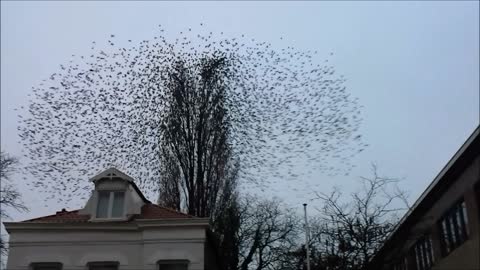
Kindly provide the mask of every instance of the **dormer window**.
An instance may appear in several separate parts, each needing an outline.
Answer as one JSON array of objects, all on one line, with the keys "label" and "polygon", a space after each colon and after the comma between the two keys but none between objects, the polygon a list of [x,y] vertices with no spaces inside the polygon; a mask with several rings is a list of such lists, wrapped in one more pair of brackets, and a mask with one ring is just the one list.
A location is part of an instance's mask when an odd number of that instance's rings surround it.
[{"label": "dormer window", "polygon": [[89,180],[94,183],[95,187],[94,191],[84,208],[79,211],[79,214],[91,216],[90,217],[89,221],[96,222],[128,221],[128,218],[141,213],[142,206],[149,202],[143,195],[136,185],[131,177],[121,172],[114,168],[109,168]]},{"label": "dormer window", "polygon": [[120,218],[124,217],[124,211],[125,191],[98,191],[98,200],[97,207],[96,218]]}]

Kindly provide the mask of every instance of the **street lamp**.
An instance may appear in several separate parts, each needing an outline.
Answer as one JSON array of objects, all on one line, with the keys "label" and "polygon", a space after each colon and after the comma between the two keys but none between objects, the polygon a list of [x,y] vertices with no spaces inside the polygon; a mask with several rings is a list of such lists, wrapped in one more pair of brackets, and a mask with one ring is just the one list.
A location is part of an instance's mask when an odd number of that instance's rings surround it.
[{"label": "street lamp", "polygon": [[310,270],[310,260],[309,243],[309,229],[307,215],[307,204],[305,203],[302,205],[304,206],[305,222],[306,244],[305,242],[306,252],[306,254],[307,270]]}]

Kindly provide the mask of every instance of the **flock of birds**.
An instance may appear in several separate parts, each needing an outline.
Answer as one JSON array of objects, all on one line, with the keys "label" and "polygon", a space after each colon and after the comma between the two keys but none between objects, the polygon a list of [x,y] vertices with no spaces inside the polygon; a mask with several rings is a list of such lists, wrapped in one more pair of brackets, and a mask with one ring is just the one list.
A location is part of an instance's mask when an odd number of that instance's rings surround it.
[{"label": "flock of birds", "polygon": [[107,46],[98,49],[94,41],[91,55],[75,57],[39,85],[32,88],[33,94],[26,109],[20,112],[19,132],[26,160],[26,171],[34,176],[30,186],[61,202],[88,196],[91,189],[86,178],[109,166],[115,166],[132,176],[149,197],[158,191],[161,133],[159,127],[167,106],[168,69],[180,61],[195,74],[195,66],[204,59],[218,55],[223,55],[229,64],[222,81],[226,88],[226,107],[230,123],[230,144],[235,155],[240,160],[240,178],[248,188],[274,188],[279,183],[288,183],[300,189],[303,176],[311,171],[335,174],[348,172],[352,166],[350,159],[366,146],[358,132],[361,121],[359,102],[347,92],[344,77],[336,75],[334,68],[323,61],[319,61],[316,52],[298,50],[292,47],[277,49],[271,44],[248,39],[243,35],[234,38],[203,31],[194,32],[191,28],[170,39],[160,26],[159,34],[150,40],[145,40],[136,45],[129,39],[122,47],[112,34]]}]

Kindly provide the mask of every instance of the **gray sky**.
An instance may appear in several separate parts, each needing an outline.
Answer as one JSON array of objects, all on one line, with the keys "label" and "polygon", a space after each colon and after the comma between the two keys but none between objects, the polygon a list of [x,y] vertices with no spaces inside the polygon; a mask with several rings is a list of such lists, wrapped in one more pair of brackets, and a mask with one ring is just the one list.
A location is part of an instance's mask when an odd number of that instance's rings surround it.
[{"label": "gray sky", "polygon": [[[67,62],[72,54],[85,55],[90,52],[91,41],[105,41],[113,33],[119,39],[138,41],[153,38],[160,23],[171,34],[202,24],[209,30],[232,36],[244,34],[279,47],[293,46],[302,50],[317,50],[326,57],[331,51],[335,54],[330,61],[347,79],[347,88],[362,103],[364,120],[361,130],[370,146],[352,161],[357,165],[350,177],[328,177],[317,172],[306,183],[317,183],[319,191],[327,191],[334,185],[352,188],[360,175],[368,176],[371,162],[376,162],[382,174],[405,179],[401,186],[411,191],[411,201],[415,200],[452,156],[479,123],[479,5],[478,1],[464,2],[429,1],[425,2],[259,2],[116,2],[7,2],[1,1],[1,149],[15,155],[20,155],[17,131],[17,117],[13,109],[27,104],[27,96],[31,88],[58,70],[59,65]],[[41,195],[26,188],[19,178],[18,182],[31,213],[11,214],[16,219],[24,219],[53,213],[64,207],[71,209],[71,205],[51,205],[45,208]],[[299,205],[311,196],[305,193],[293,192],[288,185],[275,187],[275,195],[284,198],[290,205]]]}]

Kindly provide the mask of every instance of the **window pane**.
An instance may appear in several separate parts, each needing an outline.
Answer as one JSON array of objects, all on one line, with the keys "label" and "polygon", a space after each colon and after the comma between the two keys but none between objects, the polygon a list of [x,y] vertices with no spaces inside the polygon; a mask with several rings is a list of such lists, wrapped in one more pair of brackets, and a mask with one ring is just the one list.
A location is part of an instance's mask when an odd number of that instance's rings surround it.
[{"label": "window pane", "polygon": [[430,256],[430,252],[428,248],[427,243],[428,242],[424,241],[422,246],[423,246],[424,251],[425,263],[426,268],[430,266],[431,265]]},{"label": "window pane", "polygon": [[435,259],[433,249],[433,244],[431,236],[428,239],[428,243],[431,259],[433,265],[433,262],[435,262]]},{"label": "window pane", "polygon": [[476,196],[477,202],[478,213],[480,216],[480,181],[476,184],[475,189]]},{"label": "window pane", "polygon": [[420,244],[418,247],[419,247],[420,255],[421,260],[420,260],[422,263],[422,269],[427,269],[427,267],[425,255],[426,255],[425,253],[425,249],[421,243]]},{"label": "window pane", "polygon": [[442,227],[442,242],[444,250],[445,255],[446,254],[450,252],[450,243],[448,233],[448,229],[446,224],[446,220],[445,219],[441,221]]},{"label": "window pane", "polygon": [[121,217],[123,216],[124,204],[124,192],[114,192],[114,196],[112,210],[112,217]]},{"label": "window pane", "polygon": [[462,222],[463,217],[461,216],[462,214],[462,210],[461,208],[457,208],[455,219],[456,219],[458,231],[459,241],[460,243],[464,241],[466,237],[464,236],[465,226],[463,226],[463,220]]},{"label": "window pane", "polygon": [[99,192],[98,202],[97,207],[97,218],[107,218],[108,216],[108,208],[109,202],[110,192]]},{"label": "window pane", "polygon": [[52,262],[50,263],[47,262],[43,263],[31,263],[32,267],[28,269],[39,270],[61,270],[62,268],[62,264],[60,263]]},{"label": "window pane", "polygon": [[118,269],[117,266],[90,266],[89,270],[116,270]]},{"label": "window pane", "polygon": [[462,210],[462,212],[464,223],[466,233],[467,237],[469,234],[468,219],[466,206],[465,202],[462,202],[461,206]]},{"label": "window pane", "polygon": [[455,249],[457,242],[457,240],[455,234],[455,227],[454,225],[455,223],[451,214],[450,213],[448,217],[449,227],[449,231],[452,239],[452,244]]},{"label": "window pane", "polygon": [[415,246],[414,251],[415,249],[415,256],[417,268],[418,270],[422,270],[421,263],[421,259],[418,246]]},{"label": "window pane", "polygon": [[188,270],[187,264],[160,264],[160,270]]},{"label": "window pane", "polygon": [[86,265],[88,265],[88,270],[118,270],[118,262],[90,262]]}]

